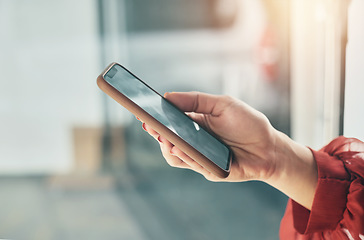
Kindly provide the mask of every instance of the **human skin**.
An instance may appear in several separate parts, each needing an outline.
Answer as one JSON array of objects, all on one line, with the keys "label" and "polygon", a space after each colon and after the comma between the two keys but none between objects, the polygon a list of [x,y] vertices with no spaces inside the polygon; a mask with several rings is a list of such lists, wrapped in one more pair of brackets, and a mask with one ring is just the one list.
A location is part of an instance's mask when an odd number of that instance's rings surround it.
[{"label": "human skin", "polygon": [[162,153],[168,164],[173,167],[190,169],[203,175],[207,180],[214,181],[242,182],[252,180],[262,181],[276,188],[298,203],[310,210],[311,209],[318,178],[316,163],[311,152],[308,148],[297,143],[284,134],[273,128],[265,115],[241,101],[228,96],[219,96],[196,92],[178,93],[165,93],[165,98],[174,104],[202,126],[216,135],[225,143],[230,146],[234,156],[232,161],[230,173],[227,178],[219,178],[205,169],[145,123],[143,123],[143,128],[160,143]]}]

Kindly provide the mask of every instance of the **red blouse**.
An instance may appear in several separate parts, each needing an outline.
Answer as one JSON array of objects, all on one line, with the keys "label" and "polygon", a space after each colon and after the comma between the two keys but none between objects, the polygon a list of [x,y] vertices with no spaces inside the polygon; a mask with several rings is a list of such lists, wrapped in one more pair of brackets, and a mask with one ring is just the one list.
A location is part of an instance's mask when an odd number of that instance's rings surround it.
[{"label": "red blouse", "polygon": [[351,138],[339,137],[323,148],[319,151],[312,151],[318,167],[318,183],[311,211],[308,210],[292,200],[289,200],[284,217],[281,222],[280,233],[280,239],[284,240],[331,239],[335,239],[364,240],[364,143],[356,139]]}]

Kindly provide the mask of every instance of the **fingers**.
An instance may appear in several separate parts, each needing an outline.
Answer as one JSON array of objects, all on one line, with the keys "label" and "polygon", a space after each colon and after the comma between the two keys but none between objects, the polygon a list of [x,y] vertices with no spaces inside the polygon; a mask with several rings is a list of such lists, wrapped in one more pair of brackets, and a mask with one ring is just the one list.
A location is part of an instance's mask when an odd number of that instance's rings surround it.
[{"label": "fingers", "polygon": [[184,162],[194,171],[201,174],[202,175],[207,179],[211,179],[212,175],[211,173],[204,168],[198,163],[188,156],[178,148],[174,146],[173,146],[170,151],[170,154],[180,159]]},{"label": "fingers", "polygon": [[207,180],[213,179],[214,175],[212,174],[191,158],[171,143],[168,140],[161,136],[154,130],[144,123],[142,123],[142,128],[146,131],[154,138],[160,143],[160,146],[163,157],[165,158],[167,162],[170,166],[179,168],[190,169],[204,176]]},{"label": "fingers", "polygon": [[151,128],[146,124],[143,122],[142,124],[142,128],[147,132],[156,140],[158,140],[159,135],[155,130]]},{"label": "fingers", "polygon": [[181,110],[185,112],[193,112],[206,114],[219,115],[222,109],[221,107],[224,102],[222,97],[217,96],[204,93],[196,92],[174,92],[170,93],[167,93],[163,96],[177,106]]},{"label": "fingers", "polygon": [[175,146],[166,139],[161,136],[153,129],[146,124],[142,122],[142,128],[146,131],[156,140],[160,143],[160,146],[163,157],[164,157],[169,165],[173,167],[183,168],[190,169],[190,166],[183,161],[177,157],[172,155],[170,151]]},{"label": "fingers", "polygon": [[191,169],[191,167],[184,161],[177,156],[173,155],[173,154],[171,150],[175,146],[166,139],[161,136],[159,136],[158,139],[163,157],[164,157],[169,165],[173,167],[188,169]]}]

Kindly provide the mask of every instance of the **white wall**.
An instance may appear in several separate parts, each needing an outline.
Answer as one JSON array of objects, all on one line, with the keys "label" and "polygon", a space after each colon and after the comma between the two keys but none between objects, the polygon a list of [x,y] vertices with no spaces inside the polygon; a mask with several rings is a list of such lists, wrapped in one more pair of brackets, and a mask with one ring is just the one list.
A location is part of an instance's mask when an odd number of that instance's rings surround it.
[{"label": "white wall", "polygon": [[0,2],[0,109],[0,173],[27,173],[60,172],[69,170],[72,165],[72,126],[93,126],[101,124],[101,109],[99,92],[95,83],[95,79],[101,70],[99,66],[97,38],[97,13],[95,1],[84,0],[78,1],[48,1],[44,0],[28,1],[21,0],[17,1],[4,0]]},{"label": "white wall", "polygon": [[344,135],[350,137],[356,137],[363,141],[364,141],[364,13],[364,0],[353,0],[349,8],[348,31],[348,40],[346,64],[346,85],[345,98],[344,121]]}]

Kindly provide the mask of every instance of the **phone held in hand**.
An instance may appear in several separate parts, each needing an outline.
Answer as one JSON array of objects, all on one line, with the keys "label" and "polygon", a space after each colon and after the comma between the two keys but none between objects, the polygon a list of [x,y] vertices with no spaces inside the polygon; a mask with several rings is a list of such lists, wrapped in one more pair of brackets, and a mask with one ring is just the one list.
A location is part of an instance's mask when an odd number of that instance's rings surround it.
[{"label": "phone held in hand", "polygon": [[147,124],[157,132],[206,169],[217,176],[223,178],[229,175],[232,156],[231,150],[221,141],[212,135],[162,96],[124,67],[117,63],[112,63],[101,73],[97,79],[98,87],[137,117]]}]

